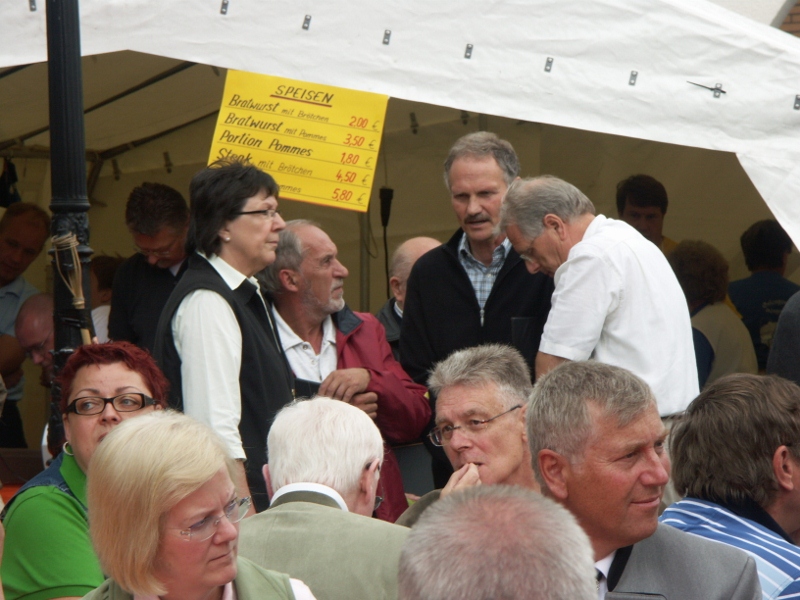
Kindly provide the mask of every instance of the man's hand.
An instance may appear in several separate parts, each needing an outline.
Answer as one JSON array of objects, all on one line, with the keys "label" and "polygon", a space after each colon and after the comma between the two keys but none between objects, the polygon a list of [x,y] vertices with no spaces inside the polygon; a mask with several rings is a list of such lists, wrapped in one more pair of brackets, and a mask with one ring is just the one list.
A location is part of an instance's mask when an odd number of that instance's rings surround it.
[{"label": "man's hand", "polygon": [[473,463],[467,463],[451,475],[450,479],[441,492],[440,498],[443,498],[453,492],[469,488],[470,487],[482,484],[477,466]]},{"label": "man's hand", "polygon": [[378,397],[376,393],[370,392],[363,392],[365,393],[355,394],[352,399],[351,404],[367,413],[367,414],[372,420],[376,420],[377,416],[378,402]]},{"label": "man's hand", "polygon": [[321,384],[318,393],[319,395],[328,397],[350,403],[355,395],[365,391],[370,381],[370,374],[368,370],[361,368],[338,369],[329,374]]}]

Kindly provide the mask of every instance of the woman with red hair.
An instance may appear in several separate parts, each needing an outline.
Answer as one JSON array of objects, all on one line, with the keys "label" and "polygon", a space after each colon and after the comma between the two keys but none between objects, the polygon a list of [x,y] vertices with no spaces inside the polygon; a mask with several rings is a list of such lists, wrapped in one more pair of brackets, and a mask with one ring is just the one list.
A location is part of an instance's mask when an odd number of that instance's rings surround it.
[{"label": "woman with red hair", "polygon": [[147,352],[127,342],[112,343],[80,346],[69,358],[57,381],[62,389],[61,409],[66,439],[63,450],[47,469],[26,483],[9,502],[3,514],[3,521],[6,531],[6,547],[14,550],[5,554],[0,571],[7,600],[28,597],[44,600],[81,597],[101,584],[104,578],[89,538],[86,502],[86,473],[93,453],[108,433],[124,420],[165,408],[169,383]]}]

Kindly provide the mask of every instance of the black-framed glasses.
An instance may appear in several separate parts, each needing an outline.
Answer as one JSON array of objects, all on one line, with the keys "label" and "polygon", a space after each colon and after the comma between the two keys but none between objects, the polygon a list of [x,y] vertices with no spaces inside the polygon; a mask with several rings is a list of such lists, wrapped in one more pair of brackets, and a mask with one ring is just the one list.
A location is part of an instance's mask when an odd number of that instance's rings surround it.
[{"label": "black-framed glasses", "polygon": [[487,419],[470,419],[463,425],[453,426],[455,425],[447,425],[443,427],[435,427],[429,432],[428,436],[432,444],[436,446],[443,446],[450,441],[455,430],[461,429],[472,434],[477,433],[485,429],[489,423],[517,409],[523,408],[521,404],[519,404],[499,414]]},{"label": "black-framed glasses", "polygon": [[107,398],[92,396],[78,398],[67,407],[67,411],[79,415],[87,416],[100,414],[104,411],[107,404],[111,403],[114,408],[117,412],[132,412],[140,410],[147,406],[155,404],[155,400],[143,393],[137,392],[129,392],[112,397]]},{"label": "black-framed glasses", "polygon": [[275,216],[280,214],[280,209],[265,209],[263,210],[241,211],[234,214],[239,215],[261,215],[268,219],[273,219]]},{"label": "black-framed glasses", "polygon": [[216,532],[223,517],[227,519],[232,524],[240,522],[246,515],[251,504],[251,496],[242,498],[235,498],[224,507],[222,516],[211,516],[207,517],[185,529],[178,529],[179,533],[185,541],[204,541],[212,537]]}]

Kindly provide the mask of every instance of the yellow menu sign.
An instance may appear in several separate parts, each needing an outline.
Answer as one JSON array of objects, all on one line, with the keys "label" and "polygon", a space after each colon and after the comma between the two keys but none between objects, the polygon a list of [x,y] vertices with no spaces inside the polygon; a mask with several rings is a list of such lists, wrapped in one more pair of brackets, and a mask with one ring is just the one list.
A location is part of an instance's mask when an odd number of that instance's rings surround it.
[{"label": "yellow menu sign", "polygon": [[272,175],[281,187],[281,198],[296,200],[363,212],[367,210],[381,141],[388,96],[233,70],[229,70],[208,163],[225,158],[245,160]]}]

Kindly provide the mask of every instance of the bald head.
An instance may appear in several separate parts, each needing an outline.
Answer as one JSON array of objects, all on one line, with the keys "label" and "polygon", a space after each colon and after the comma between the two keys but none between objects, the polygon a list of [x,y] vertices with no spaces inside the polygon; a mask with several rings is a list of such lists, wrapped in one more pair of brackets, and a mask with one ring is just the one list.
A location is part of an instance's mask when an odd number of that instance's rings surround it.
[{"label": "bald head", "polygon": [[399,308],[403,309],[406,290],[406,284],[412,267],[419,258],[430,250],[441,245],[439,241],[429,237],[414,237],[399,245],[392,256],[389,270],[390,282],[395,299]]},{"label": "bald head", "polygon": [[52,372],[54,341],[54,325],[53,316],[54,308],[52,296],[43,293],[32,296],[24,302],[17,315],[15,323],[15,335],[20,345],[32,359],[34,363],[42,367],[41,383],[48,387],[52,377]]}]

